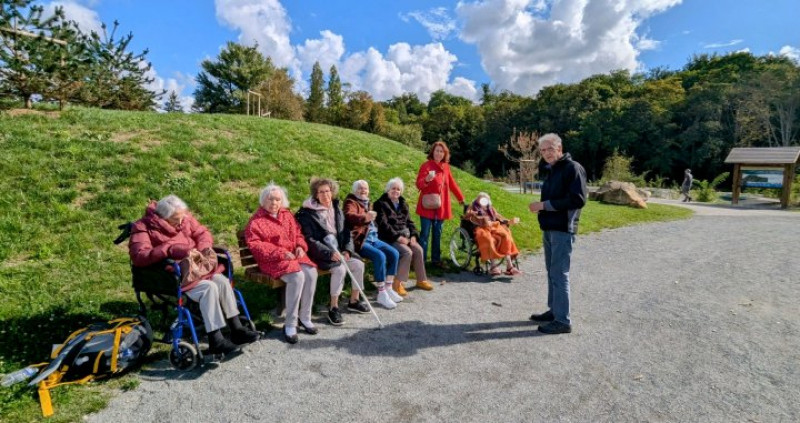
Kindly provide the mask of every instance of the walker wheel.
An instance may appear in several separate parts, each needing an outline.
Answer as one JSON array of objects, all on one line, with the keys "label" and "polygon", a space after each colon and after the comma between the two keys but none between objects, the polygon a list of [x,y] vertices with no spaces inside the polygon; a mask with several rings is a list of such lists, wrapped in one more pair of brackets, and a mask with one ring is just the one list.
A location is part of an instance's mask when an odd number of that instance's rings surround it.
[{"label": "walker wheel", "polygon": [[170,353],[169,359],[171,364],[175,369],[183,371],[188,371],[197,366],[199,359],[196,348],[191,344],[182,340],[178,345],[177,349],[173,349]]}]

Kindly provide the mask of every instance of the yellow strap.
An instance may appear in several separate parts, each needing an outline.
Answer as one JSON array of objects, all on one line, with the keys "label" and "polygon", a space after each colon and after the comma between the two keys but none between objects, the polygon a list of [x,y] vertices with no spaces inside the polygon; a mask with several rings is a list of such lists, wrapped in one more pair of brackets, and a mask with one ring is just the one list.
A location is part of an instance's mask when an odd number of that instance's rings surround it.
[{"label": "yellow strap", "polygon": [[39,382],[38,388],[39,400],[42,413],[43,417],[49,417],[53,415],[53,410],[51,397],[49,392],[49,388],[44,380]]},{"label": "yellow strap", "polygon": [[103,356],[104,352],[108,350],[101,350],[97,355],[93,367],[93,374],[97,374],[99,369],[99,365]]},{"label": "yellow strap", "polygon": [[111,372],[116,374],[117,370],[117,365],[121,335],[123,331],[123,328],[118,328],[115,332],[114,341],[112,350],[111,363]]}]

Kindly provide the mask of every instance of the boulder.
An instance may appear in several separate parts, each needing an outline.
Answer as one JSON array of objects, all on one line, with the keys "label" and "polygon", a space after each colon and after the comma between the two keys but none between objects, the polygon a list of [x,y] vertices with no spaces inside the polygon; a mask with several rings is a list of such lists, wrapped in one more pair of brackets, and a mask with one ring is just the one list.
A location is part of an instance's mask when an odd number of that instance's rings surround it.
[{"label": "boulder", "polygon": [[625,182],[615,181],[609,181],[604,184],[596,191],[589,194],[590,199],[613,204],[626,205],[636,208],[647,208],[646,202],[650,197],[650,192],[645,190],[637,189],[634,184]]}]

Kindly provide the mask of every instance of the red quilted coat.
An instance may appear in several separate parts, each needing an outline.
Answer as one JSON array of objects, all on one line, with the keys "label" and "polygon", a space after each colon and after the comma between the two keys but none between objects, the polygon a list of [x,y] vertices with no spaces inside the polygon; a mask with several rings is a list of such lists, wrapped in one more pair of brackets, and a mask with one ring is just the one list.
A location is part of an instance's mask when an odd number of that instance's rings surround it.
[{"label": "red quilted coat", "polygon": [[[191,249],[203,250],[212,247],[213,239],[207,228],[199,223],[191,214],[187,213],[178,228],[173,226],[156,214],[155,210],[156,202],[151,202],[147,207],[144,217],[133,224],[129,244],[129,253],[133,265],[139,267],[148,266],[170,258],[176,260],[184,259]],[[215,271],[208,274],[192,284],[183,287],[184,292],[190,290],[201,280],[210,280],[213,275],[224,271],[224,267],[220,264]]]},{"label": "red quilted coat", "polygon": [[[451,190],[461,204],[464,202],[464,196],[452,176],[449,164],[445,163],[438,163],[433,160],[428,160],[420,166],[416,181],[416,185],[420,192],[416,210],[417,215],[430,219],[441,220],[447,220],[452,218],[450,195]],[[442,207],[436,210],[426,209],[422,207],[422,195],[430,193],[439,193],[442,200]],[[424,181],[431,170],[436,172],[434,179],[429,182]]]},{"label": "red quilted coat", "polygon": [[291,212],[287,209],[282,209],[278,212],[277,217],[273,217],[264,209],[260,207],[251,218],[246,227],[245,232],[246,243],[258,265],[260,271],[274,279],[278,279],[285,274],[297,272],[301,270],[300,264],[305,264],[310,266],[317,267],[306,255],[299,259],[289,260],[285,258],[285,253],[290,252],[294,254],[296,248],[300,247],[307,252],[308,248],[299,226]]}]

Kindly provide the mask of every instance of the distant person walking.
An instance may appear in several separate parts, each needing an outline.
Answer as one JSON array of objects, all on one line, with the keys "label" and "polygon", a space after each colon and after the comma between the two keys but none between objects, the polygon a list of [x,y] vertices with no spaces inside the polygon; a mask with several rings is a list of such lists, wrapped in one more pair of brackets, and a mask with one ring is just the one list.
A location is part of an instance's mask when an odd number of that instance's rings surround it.
[{"label": "distant person walking", "polygon": [[578,163],[572,160],[569,153],[563,153],[562,141],[558,135],[550,133],[539,138],[539,148],[543,159],[539,166],[539,175],[546,175],[541,191],[541,201],[529,204],[530,211],[538,214],[538,221],[543,234],[543,241],[548,282],[548,310],[544,313],[530,315],[531,320],[550,323],[538,327],[539,332],[550,334],[570,333],[572,329],[570,318],[569,275],[571,254],[578,228],[579,217],[587,198],[586,175],[584,168]]},{"label": "distant person walking", "polygon": [[691,169],[685,169],[685,176],[681,186],[681,193],[684,197],[682,202],[688,202],[693,201],[689,194],[692,186],[693,181],[693,177],[691,173]]}]

